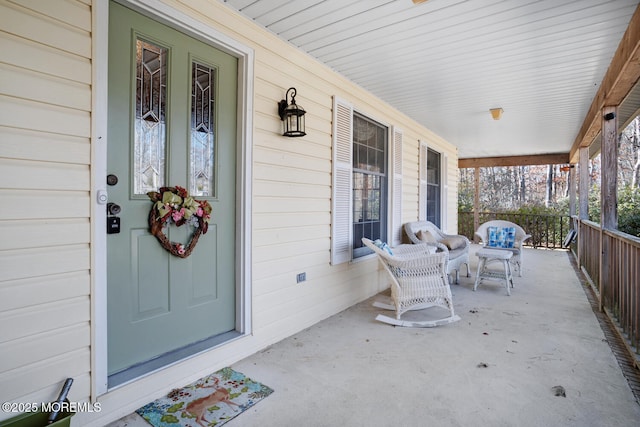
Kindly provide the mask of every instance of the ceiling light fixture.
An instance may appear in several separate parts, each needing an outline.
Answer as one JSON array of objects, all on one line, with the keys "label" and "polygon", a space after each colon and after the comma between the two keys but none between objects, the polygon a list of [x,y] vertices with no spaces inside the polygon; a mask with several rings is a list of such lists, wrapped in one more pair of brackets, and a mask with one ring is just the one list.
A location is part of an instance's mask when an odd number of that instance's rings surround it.
[{"label": "ceiling light fixture", "polygon": [[493,119],[496,120],[500,120],[504,111],[502,108],[491,108],[490,111]]}]

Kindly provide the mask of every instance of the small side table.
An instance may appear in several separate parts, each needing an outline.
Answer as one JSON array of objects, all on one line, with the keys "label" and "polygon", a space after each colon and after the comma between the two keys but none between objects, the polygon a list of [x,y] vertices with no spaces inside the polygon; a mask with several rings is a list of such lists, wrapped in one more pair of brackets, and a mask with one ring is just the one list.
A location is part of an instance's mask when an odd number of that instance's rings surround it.
[{"label": "small side table", "polygon": [[[513,288],[513,279],[509,260],[513,255],[512,251],[496,249],[482,249],[476,252],[476,254],[479,258],[479,262],[473,290],[476,290],[480,282],[484,279],[504,281],[507,290],[507,294],[510,295],[510,287]],[[492,263],[501,263],[503,268],[502,270],[492,269],[488,269],[487,266]]]}]

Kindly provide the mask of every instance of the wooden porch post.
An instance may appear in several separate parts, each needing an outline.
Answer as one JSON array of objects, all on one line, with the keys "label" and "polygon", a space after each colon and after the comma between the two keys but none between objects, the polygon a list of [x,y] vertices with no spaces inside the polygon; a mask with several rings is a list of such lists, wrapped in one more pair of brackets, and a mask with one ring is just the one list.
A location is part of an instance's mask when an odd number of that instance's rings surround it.
[{"label": "wooden porch post", "polygon": [[581,147],[579,150],[579,218],[586,221],[589,217],[588,206],[588,198],[590,182],[589,177],[589,147]]},{"label": "wooden porch post", "polygon": [[609,239],[604,235],[604,230],[615,230],[617,226],[617,169],[618,157],[617,106],[607,106],[602,109],[602,137],[601,160],[601,241],[599,286],[600,290],[600,309],[602,310],[605,298],[610,297],[605,290],[614,284],[609,283],[613,266],[612,248]]},{"label": "wooden porch post", "polygon": [[576,172],[574,166],[569,169],[568,175],[569,197],[569,215],[572,217],[576,215],[576,177],[575,179]]},{"label": "wooden porch post", "polygon": [[[479,227],[479,209],[480,203],[479,199],[480,179],[480,171],[479,167],[475,167],[474,170],[474,233]],[[473,242],[478,243],[476,235],[473,235]]]},{"label": "wooden porch post", "polygon": [[[580,147],[579,152],[579,210],[578,214],[580,222],[580,226],[582,229],[582,225],[581,221],[589,218],[588,207],[589,179],[589,147]],[[578,264],[581,268],[583,265],[583,248],[584,240],[580,230],[578,233]]]},{"label": "wooden porch post", "polygon": [[[575,233],[578,233],[579,225],[579,221],[574,221],[574,217],[576,214],[576,172],[575,165],[571,164],[568,173],[568,179],[569,201],[569,218],[568,231],[573,229]],[[579,243],[577,246],[577,252],[573,255],[577,256],[579,252]],[[568,249],[571,245],[571,242],[568,243]]]},{"label": "wooden porch post", "polygon": [[602,169],[601,182],[601,225],[603,229],[613,230],[617,229],[617,179],[618,157],[618,147],[617,142],[618,138],[617,125],[617,107],[604,107],[603,112],[602,139],[601,160]]}]

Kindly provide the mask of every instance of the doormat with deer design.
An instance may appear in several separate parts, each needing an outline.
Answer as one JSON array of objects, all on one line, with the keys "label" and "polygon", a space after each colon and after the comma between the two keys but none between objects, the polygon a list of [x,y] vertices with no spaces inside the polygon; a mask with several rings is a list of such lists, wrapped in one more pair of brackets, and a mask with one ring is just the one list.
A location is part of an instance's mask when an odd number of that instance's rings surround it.
[{"label": "doormat with deer design", "polygon": [[213,374],[203,378],[181,389],[172,390],[168,395],[144,406],[135,411],[155,427],[218,427],[224,424],[272,393],[272,389],[247,377],[241,373],[227,367]]}]

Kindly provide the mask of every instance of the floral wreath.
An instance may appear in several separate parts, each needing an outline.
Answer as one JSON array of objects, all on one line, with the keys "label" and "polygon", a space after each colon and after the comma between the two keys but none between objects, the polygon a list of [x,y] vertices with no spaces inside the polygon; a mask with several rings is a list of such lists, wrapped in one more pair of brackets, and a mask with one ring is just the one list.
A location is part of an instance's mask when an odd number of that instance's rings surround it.
[{"label": "floral wreath", "polygon": [[[173,255],[183,258],[188,257],[193,250],[201,234],[206,234],[212,211],[211,205],[206,201],[197,200],[190,196],[185,188],[178,186],[173,187],[161,187],[158,192],[147,192],[148,196],[154,203],[149,213],[148,221],[151,233],[158,239],[162,246]],[[186,246],[180,243],[170,242],[165,233],[165,229],[172,223],[179,227],[185,224],[193,225],[194,230],[189,242]]]}]

